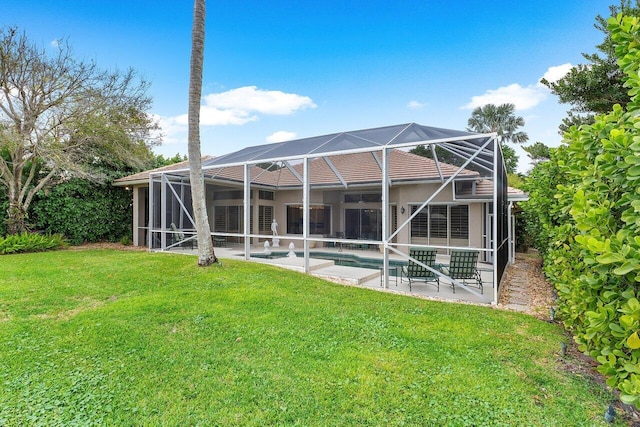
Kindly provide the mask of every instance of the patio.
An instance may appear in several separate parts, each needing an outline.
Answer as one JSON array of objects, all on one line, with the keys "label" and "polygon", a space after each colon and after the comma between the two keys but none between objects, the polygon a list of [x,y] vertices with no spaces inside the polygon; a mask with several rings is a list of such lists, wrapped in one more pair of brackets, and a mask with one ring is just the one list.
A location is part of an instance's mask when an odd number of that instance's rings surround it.
[{"label": "patio", "polygon": [[[414,282],[410,291],[407,279],[401,280],[400,276],[389,275],[388,287],[385,288],[382,273],[383,254],[378,251],[349,249],[336,247],[324,247],[310,250],[309,265],[309,274],[340,284],[366,288],[378,291],[403,294],[424,298],[480,304],[490,304],[493,293],[493,278],[494,274],[490,263],[477,262],[484,286],[484,294],[479,294],[479,290],[473,287],[469,289],[457,285],[454,294],[451,282],[442,278],[438,292],[433,284],[420,281]],[[266,264],[301,272],[305,270],[305,261],[303,256],[291,257],[286,256],[287,250],[273,251],[271,256],[266,259],[264,251],[253,250],[248,261]],[[215,251],[218,258],[225,259],[245,259],[244,247],[240,245],[231,245],[227,247],[217,247]],[[328,260],[334,257],[348,259],[353,257],[364,261],[374,260],[380,263],[379,267],[362,267],[350,265],[339,265],[340,261]],[[401,265],[406,265],[406,259],[399,255],[391,254],[389,261],[392,270],[397,265],[396,273],[400,275]],[[170,249],[174,253],[197,254],[197,250],[189,247],[178,247]],[[437,264],[444,265],[449,264],[449,256],[438,254],[436,258]],[[478,290],[478,294],[472,292]]]}]

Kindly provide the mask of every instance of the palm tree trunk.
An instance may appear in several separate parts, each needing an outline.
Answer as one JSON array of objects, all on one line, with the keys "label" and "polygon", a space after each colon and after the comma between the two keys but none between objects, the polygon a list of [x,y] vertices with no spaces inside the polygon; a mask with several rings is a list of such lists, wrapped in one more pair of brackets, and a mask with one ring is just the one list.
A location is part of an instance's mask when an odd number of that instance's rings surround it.
[{"label": "palm tree trunk", "polygon": [[188,150],[192,196],[192,203],[197,234],[198,246],[198,266],[207,266],[217,262],[212,244],[206,206],[204,181],[202,169],[200,135],[199,129],[200,123],[200,112],[202,85],[205,25],[205,0],[194,0],[194,18],[192,30],[192,50],[190,64],[189,102],[188,111]]}]

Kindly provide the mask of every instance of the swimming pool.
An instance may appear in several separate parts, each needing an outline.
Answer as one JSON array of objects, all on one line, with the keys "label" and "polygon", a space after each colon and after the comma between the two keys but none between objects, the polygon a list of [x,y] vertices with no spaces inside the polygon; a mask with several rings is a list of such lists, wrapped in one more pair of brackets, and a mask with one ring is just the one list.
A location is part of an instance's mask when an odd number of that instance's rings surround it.
[{"label": "swimming pool", "polygon": [[[317,259],[322,259],[334,261],[336,265],[356,267],[372,269],[381,269],[383,260],[380,258],[371,258],[361,257],[357,255],[348,253],[316,252],[311,252],[310,257]],[[276,251],[267,256],[263,253],[252,253],[250,257],[269,259],[285,258],[288,252],[282,251]],[[389,260],[389,267],[399,267],[406,266],[407,262],[396,260]],[[300,251],[295,251],[296,255],[299,257],[303,257],[304,253]],[[393,271],[392,275],[401,270],[401,268]]]}]

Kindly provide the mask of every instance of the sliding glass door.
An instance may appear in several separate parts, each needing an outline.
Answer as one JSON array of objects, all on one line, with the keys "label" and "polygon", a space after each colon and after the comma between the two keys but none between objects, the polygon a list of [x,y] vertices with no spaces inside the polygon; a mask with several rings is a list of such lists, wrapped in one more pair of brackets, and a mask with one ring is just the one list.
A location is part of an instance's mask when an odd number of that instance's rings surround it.
[{"label": "sliding glass door", "polygon": [[382,214],[381,209],[345,209],[345,236],[350,239],[371,240],[381,240],[382,228]]}]

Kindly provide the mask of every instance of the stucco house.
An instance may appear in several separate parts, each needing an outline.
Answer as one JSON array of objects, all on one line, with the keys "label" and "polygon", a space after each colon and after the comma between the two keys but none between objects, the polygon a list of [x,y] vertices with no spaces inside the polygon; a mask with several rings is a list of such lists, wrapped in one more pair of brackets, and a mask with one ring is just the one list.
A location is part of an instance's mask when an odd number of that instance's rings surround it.
[{"label": "stucco house", "polygon": [[[305,259],[314,248],[339,244],[361,249],[381,250],[387,263],[389,252],[408,257],[409,247],[431,247],[443,254],[457,248],[472,248],[480,252],[480,260],[496,270],[496,291],[505,266],[514,251],[510,208],[513,203],[528,198],[523,192],[508,187],[500,147],[494,134],[478,134],[430,127],[409,123],[250,147],[224,156],[202,158],[209,220],[214,242],[219,245],[238,245],[245,249],[247,260],[252,252],[262,247],[265,240],[273,238],[272,225],[276,221],[281,247],[292,243],[304,250]],[[133,192],[134,217],[133,221],[134,245],[148,246],[151,250],[169,250],[195,234],[191,203],[188,161],[118,179],[114,185],[129,187]],[[409,149],[421,144],[431,150],[432,158],[411,154]],[[447,162],[440,160],[443,155],[447,155]]]}]

